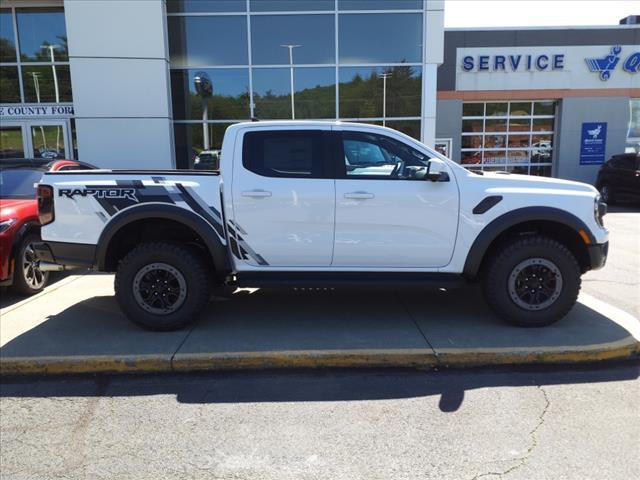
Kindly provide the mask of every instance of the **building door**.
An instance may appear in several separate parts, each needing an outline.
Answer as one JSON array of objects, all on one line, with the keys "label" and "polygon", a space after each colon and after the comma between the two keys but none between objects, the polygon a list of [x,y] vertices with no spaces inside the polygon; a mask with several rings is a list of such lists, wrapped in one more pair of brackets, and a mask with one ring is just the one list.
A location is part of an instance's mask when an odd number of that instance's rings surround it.
[{"label": "building door", "polygon": [[60,159],[73,159],[73,152],[71,148],[69,122],[68,120],[31,120],[27,121],[3,121],[0,130],[0,158],[41,158],[53,160]]}]

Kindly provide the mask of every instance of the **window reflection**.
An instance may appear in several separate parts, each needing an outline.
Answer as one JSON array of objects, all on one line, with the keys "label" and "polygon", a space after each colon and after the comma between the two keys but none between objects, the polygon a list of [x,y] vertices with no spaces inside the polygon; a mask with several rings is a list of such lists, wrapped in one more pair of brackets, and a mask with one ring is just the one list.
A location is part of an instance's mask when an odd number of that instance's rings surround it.
[{"label": "window reflection", "polygon": [[[311,67],[307,68],[294,68],[294,102],[296,119],[308,119],[321,118],[326,119],[335,118],[335,72],[334,68]],[[291,81],[289,68],[261,68],[253,70],[253,77],[255,116],[261,119],[292,119],[291,100]]]},{"label": "window reflection", "polygon": [[423,9],[423,0],[338,0],[338,8],[341,10],[386,10]]},{"label": "window reflection", "polygon": [[63,127],[59,125],[46,125],[42,126],[32,126],[31,130],[34,158],[43,158],[52,160],[65,158],[65,141]]},{"label": "window reflection", "polygon": [[252,62],[257,65],[290,64],[289,49],[283,45],[296,45],[292,53],[294,64],[312,64],[335,63],[335,28],[334,15],[269,15],[251,17],[252,45]]},{"label": "window reflection", "polygon": [[71,83],[69,65],[57,65],[55,66],[37,66],[23,67],[22,72],[25,100],[28,103],[72,102]]},{"label": "window reflection", "polygon": [[246,0],[167,0],[167,13],[192,13],[215,12],[246,12]]},{"label": "window reflection", "polygon": [[21,60],[26,62],[33,61],[43,62],[58,61],[68,61],[68,50],[64,12],[62,8],[31,8],[27,9],[17,9],[17,21]]},{"label": "window reflection", "polygon": [[174,65],[185,66],[212,65],[240,65],[247,64],[247,28],[245,16],[198,16],[188,17],[168,17],[169,42],[171,61]]},{"label": "window reflection", "polygon": [[[224,134],[227,128],[232,123],[206,123],[204,124],[174,124],[176,159],[176,167],[180,169],[193,168],[196,166],[200,169],[209,169],[220,155]],[[209,141],[205,144],[205,138]]]},{"label": "window reflection", "polygon": [[0,69],[0,103],[18,103],[21,101],[20,96],[18,73],[18,67],[2,66]]},{"label": "window reflection", "polygon": [[401,13],[399,14],[368,14],[352,15],[344,14],[339,16],[340,63],[344,64],[420,62],[422,49],[422,14]]},{"label": "window reflection", "polygon": [[0,62],[16,62],[16,51],[14,37],[14,33],[12,17],[10,10],[0,10]]},{"label": "window reflection", "polygon": [[335,68],[298,68],[294,69],[295,91],[295,111],[297,119],[326,119],[335,118],[335,99],[336,95],[335,80]]},{"label": "window reflection", "polygon": [[22,128],[19,126],[2,126],[0,129],[0,158],[25,158],[22,132]]},{"label": "window reflection", "polygon": [[274,11],[333,11],[335,8],[334,0],[255,0],[251,0],[250,9],[255,12]]},{"label": "window reflection", "polygon": [[[249,119],[249,73],[247,68],[239,69],[205,69],[171,70],[171,82],[174,118],[179,119]],[[206,92],[199,86],[202,78],[210,84],[210,92]]]},{"label": "window reflection", "polygon": [[[386,121],[386,127],[396,130],[409,136],[417,140],[420,140],[421,134],[421,120],[401,120],[399,121]],[[378,125],[382,126],[384,122],[380,121],[361,121],[355,123],[359,123]]]},{"label": "window reflection", "polygon": [[339,72],[340,88],[340,118],[369,118],[382,117],[383,111],[383,93],[384,83],[380,75],[384,73],[390,74],[386,83],[386,117],[411,116],[419,116],[421,108],[421,92],[422,72],[420,67],[403,66],[395,67],[354,67],[340,68]]}]

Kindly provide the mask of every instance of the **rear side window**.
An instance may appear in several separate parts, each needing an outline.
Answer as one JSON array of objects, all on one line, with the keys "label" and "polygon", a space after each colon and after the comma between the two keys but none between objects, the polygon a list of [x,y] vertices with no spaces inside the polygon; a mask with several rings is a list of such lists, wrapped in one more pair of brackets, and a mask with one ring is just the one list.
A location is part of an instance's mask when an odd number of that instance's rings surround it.
[{"label": "rear side window", "polygon": [[262,176],[271,177],[316,178],[327,178],[328,154],[328,132],[318,131],[299,131],[276,131],[250,132],[245,134],[243,145],[243,166],[248,170]]},{"label": "rear side window", "polygon": [[327,153],[328,133],[320,130],[299,130],[281,131],[250,132],[245,134],[242,152],[242,164],[248,170],[265,177],[321,178],[327,178],[328,162]]}]

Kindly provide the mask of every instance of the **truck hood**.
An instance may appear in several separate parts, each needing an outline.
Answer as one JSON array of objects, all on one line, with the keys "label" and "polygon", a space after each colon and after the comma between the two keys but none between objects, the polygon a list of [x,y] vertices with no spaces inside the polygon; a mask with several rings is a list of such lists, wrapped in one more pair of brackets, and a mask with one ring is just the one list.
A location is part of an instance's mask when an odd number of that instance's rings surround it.
[{"label": "truck hood", "polygon": [[521,189],[534,189],[559,190],[597,194],[597,190],[591,185],[586,183],[561,179],[544,177],[538,177],[526,175],[514,174],[504,174],[492,172],[485,172],[480,178],[492,185],[487,185],[487,188],[512,189],[510,188]]}]

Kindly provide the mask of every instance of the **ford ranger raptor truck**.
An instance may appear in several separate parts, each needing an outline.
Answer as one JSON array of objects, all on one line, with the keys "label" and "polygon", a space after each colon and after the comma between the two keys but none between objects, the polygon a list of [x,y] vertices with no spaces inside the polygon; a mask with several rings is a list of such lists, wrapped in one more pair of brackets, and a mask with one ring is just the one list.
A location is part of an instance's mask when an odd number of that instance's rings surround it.
[{"label": "ford ranger raptor truck", "polygon": [[135,323],[153,330],[178,329],[195,320],[209,299],[212,287],[226,285],[256,287],[268,286],[317,287],[367,285],[451,287],[468,282],[480,282],[488,305],[505,321],[522,326],[546,326],[563,317],[577,301],[582,273],[604,266],[608,248],[608,232],[602,224],[606,208],[594,186],[557,179],[495,173],[474,174],[412,138],[394,130],[378,126],[337,122],[267,121],[235,124],[226,129],[218,171],[160,170],[101,170],[46,173],[37,191],[43,243],[36,246],[42,262],[115,273],[115,295],[122,310]]}]

